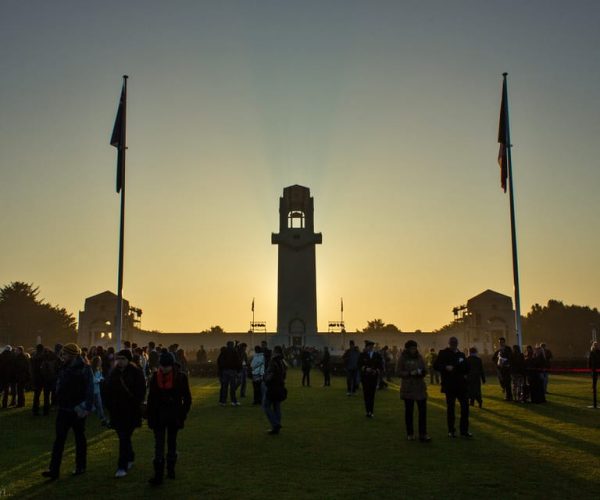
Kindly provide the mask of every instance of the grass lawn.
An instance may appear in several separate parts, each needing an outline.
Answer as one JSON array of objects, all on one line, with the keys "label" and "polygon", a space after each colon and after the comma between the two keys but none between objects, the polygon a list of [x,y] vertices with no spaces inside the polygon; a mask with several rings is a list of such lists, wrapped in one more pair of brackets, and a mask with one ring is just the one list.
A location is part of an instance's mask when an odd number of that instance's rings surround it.
[{"label": "grass lawn", "polygon": [[590,377],[551,376],[547,405],[528,405],[504,402],[494,378],[484,388],[484,408],[471,411],[471,430],[475,436],[473,440],[447,438],[445,420],[445,405],[437,385],[429,389],[428,422],[432,443],[406,442],[402,404],[398,394],[397,378],[389,389],[377,393],[374,420],[365,419],[361,394],[351,398],[345,395],[345,379],[333,378],[331,388],[320,387],[321,375],[313,370],[313,388],[300,387],[300,372],[290,369],[288,381],[289,397],[283,406],[283,430],[279,436],[265,435],[268,424],[261,410],[244,401],[240,408],[217,406],[218,381],[211,379],[192,379],[193,407],[179,439],[179,460],[176,481],[165,480],[163,487],[154,490],[146,483],[152,472],[153,436],[145,426],[134,433],[135,467],[125,479],[114,479],[118,446],[114,431],[103,429],[95,416],[87,418],[88,470],[83,476],[70,477],[75,462],[72,433],[67,442],[60,480],[48,484],[40,475],[48,466],[53,438],[54,414],[50,418],[32,417],[30,409],[0,410],[0,497],[31,498],[138,498],[147,497],[235,499],[366,498],[487,498],[600,499],[600,412],[585,408],[590,402]]}]

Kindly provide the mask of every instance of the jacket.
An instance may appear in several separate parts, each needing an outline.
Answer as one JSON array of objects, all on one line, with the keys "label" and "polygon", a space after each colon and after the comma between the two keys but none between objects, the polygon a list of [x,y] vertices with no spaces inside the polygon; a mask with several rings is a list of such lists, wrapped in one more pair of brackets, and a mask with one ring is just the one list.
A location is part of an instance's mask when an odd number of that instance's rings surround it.
[{"label": "jacket", "polygon": [[220,371],[227,370],[242,371],[242,362],[240,357],[237,351],[233,348],[227,348],[220,353],[217,362],[218,367]]},{"label": "jacket", "polygon": [[[450,347],[442,350],[438,353],[438,357],[433,368],[441,374],[441,389],[443,393],[459,396],[466,396],[467,390],[467,385],[468,365],[465,354],[459,351],[453,351]],[[453,366],[451,371],[446,370],[446,366]]]},{"label": "jacket", "polygon": [[373,351],[371,357],[367,351],[363,351],[360,355],[358,359],[358,367],[360,371],[362,379],[369,378],[377,378],[383,369],[383,360],[381,356],[377,351]]},{"label": "jacket", "polygon": [[112,370],[108,378],[105,382],[105,404],[109,412],[112,426],[116,429],[129,429],[141,426],[142,416],[141,405],[144,401],[146,389],[145,379],[141,369],[131,362],[122,370],[116,367]]},{"label": "jacket", "polygon": [[82,358],[78,356],[67,365],[62,365],[58,375],[56,389],[56,399],[59,409],[65,411],[74,411],[77,406],[87,411],[91,411],[93,407],[93,376],[91,368],[85,364]]},{"label": "jacket", "polygon": [[422,400],[427,399],[427,390],[424,378],[427,371],[425,362],[422,356],[418,352],[416,357],[412,357],[405,350],[399,358],[398,368],[401,379],[400,396],[402,399],[417,400]]},{"label": "jacket", "polygon": [[260,353],[255,353],[251,361],[252,376],[254,380],[260,380],[263,378],[265,371],[265,360],[264,355],[261,351]]},{"label": "jacket", "polygon": [[159,388],[157,372],[153,373],[149,383],[147,405],[147,415],[149,428],[153,429],[158,426],[165,426],[174,425],[179,429],[183,428],[186,419],[191,406],[192,399],[187,375],[180,371],[174,368],[172,372],[173,374],[173,381],[172,388],[168,389]]}]

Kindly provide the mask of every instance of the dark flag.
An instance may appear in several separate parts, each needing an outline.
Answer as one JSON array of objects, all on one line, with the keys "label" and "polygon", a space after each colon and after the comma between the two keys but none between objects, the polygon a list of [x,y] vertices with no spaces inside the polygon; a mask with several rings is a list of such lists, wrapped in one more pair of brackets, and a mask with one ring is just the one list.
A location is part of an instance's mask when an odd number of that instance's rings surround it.
[{"label": "dark flag", "polygon": [[251,307],[251,311],[254,312],[254,309],[255,305],[254,307],[255,301],[254,303],[254,298],[253,298]]},{"label": "dark flag", "polygon": [[345,311],[344,310],[343,302],[343,298],[341,298],[341,305],[340,303],[341,308],[341,312]]},{"label": "dark flag", "polygon": [[503,84],[501,106],[499,122],[498,141],[500,144],[498,156],[498,162],[500,167],[501,185],[505,193],[507,189],[508,166],[507,149],[510,145],[508,142],[508,104],[506,79],[504,79]]},{"label": "dark flag", "polygon": [[126,129],[126,79],[123,84],[118,110],[111,138],[110,144],[118,149],[116,187],[117,194],[119,193],[123,186],[125,170]]}]

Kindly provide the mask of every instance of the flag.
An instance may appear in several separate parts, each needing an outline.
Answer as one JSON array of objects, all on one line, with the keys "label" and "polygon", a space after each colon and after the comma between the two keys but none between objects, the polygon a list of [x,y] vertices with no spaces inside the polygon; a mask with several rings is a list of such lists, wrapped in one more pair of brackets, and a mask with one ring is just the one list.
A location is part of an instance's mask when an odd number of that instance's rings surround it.
[{"label": "flag", "polygon": [[501,106],[499,122],[498,141],[500,144],[498,156],[498,161],[500,168],[501,186],[506,193],[507,187],[508,168],[507,149],[510,145],[508,139],[508,104],[506,78],[504,78],[502,92]]},{"label": "flag", "polygon": [[345,311],[344,310],[343,302],[343,298],[341,298],[341,312]]},{"label": "flag", "polygon": [[117,165],[116,188],[117,194],[121,191],[124,182],[125,166],[126,133],[126,79],[123,84],[119,105],[110,142],[110,144],[118,149]]},{"label": "flag", "polygon": [[251,311],[254,312],[255,302],[253,297],[251,308]]}]

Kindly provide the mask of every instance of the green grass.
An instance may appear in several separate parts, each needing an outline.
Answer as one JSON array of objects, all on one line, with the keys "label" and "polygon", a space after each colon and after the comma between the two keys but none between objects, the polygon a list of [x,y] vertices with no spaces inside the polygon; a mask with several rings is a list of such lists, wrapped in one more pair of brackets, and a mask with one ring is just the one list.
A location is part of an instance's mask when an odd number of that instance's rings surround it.
[{"label": "green grass", "polygon": [[335,377],[330,388],[317,387],[321,381],[320,373],[313,371],[313,388],[301,388],[299,372],[291,370],[288,379],[289,399],[283,405],[283,428],[281,436],[266,436],[267,422],[261,410],[248,404],[237,408],[217,406],[217,381],[193,378],[193,408],[179,440],[178,478],[153,491],[146,483],[152,472],[152,433],[145,427],[134,433],[135,467],[124,479],[113,479],[117,457],[117,442],[114,432],[101,427],[96,417],[87,418],[88,471],[84,476],[70,477],[74,462],[72,435],[68,440],[60,480],[48,484],[39,475],[48,465],[53,437],[53,418],[32,417],[29,409],[0,411],[0,495],[22,498],[72,498],[151,497],[235,499],[366,498],[506,498],[583,499],[600,497],[600,412],[587,409],[591,383],[588,377],[552,376],[548,405],[527,405],[503,402],[495,380],[484,387],[484,410],[473,409],[471,419],[472,441],[446,437],[444,404],[438,385],[430,388],[428,424],[433,443],[406,442],[402,406],[396,385],[377,393],[374,420],[365,419],[361,397],[346,398],[344,380]]}]

